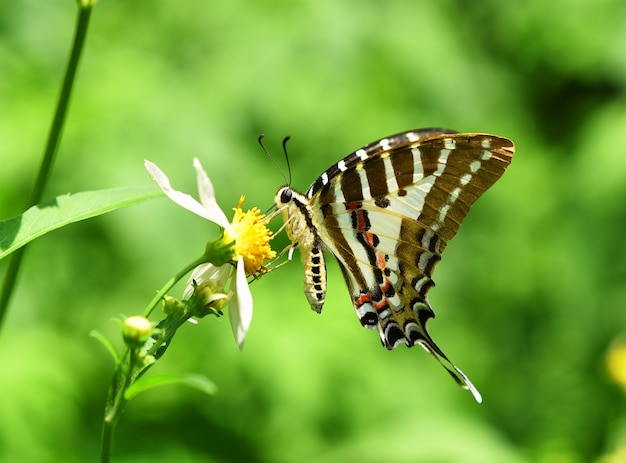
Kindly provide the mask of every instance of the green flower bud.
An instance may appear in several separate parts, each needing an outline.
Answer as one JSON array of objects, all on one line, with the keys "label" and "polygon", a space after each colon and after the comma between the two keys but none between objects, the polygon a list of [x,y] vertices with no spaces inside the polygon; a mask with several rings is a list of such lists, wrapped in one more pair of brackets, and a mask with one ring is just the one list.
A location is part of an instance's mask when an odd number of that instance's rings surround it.
[{"label": "green flower bud", "polygon": [[123,325],[123,337],[127,345],[134,347],[142,346],[151,335],[153,331],[153,325],[149,320],[141,316],[132,316],[125,319]]},{"label": "green flower bud", "polygon": [[163,299],[163,310],[165,314],[169,316],[172,315],[180,315],[184,312],[185,308],[185,304],[179,300],[173,297],[169,296],[165,296]]}]

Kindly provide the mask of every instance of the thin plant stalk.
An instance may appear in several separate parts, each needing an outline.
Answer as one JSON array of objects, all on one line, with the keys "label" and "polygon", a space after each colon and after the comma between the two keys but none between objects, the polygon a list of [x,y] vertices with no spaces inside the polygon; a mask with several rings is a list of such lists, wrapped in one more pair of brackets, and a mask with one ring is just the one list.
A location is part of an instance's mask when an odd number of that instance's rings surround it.
[{"label": "thin plant stalk", "polygon": [[[126,346],[116,366],[107,397],[103,422],[101,449],[101,463],[110,463],[112,455],[112,448],[116,426],[119,421],[122,412],[126,404],[125,392],[128,387],[148,370],[152,365],[144,367],[139,371],[135,371],[138,362],[137,351]],[[144,316],[147,318],[158,304],[166,295],[173,286],[192,270],[206,261],[207,257],[203,256],[186,266],[167,282],[157,293],[145,309]],[[163,345],[168,345],[176,331],[191,315],[187,314],[186,316],[175,320],[168,328],[164,336],[159,338],[151,350],[146,353],[154,356],[157,350]]]},{"label": "thin plant stalk", "polygon": [[[38,175],[32,192],[25,206],[25,210],[41,201],[44,189],[50,176],[56,153],[59,145],[73,87],[80,57],[85,41],[91,13],[95,0],[78,0],[78,12],[75,33],[72,48],[65,73],[59,98],[50,129]],[[1,328],[15,285],[26,247],[24,246],[13,253],[10,259],[0,295],[0,328]]]}]

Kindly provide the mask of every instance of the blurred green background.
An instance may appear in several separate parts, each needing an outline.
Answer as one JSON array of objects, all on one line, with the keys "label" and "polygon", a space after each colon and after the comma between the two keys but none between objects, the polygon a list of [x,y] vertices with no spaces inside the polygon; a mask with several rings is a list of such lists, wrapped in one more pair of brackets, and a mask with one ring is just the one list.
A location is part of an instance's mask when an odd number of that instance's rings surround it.
[{"label": "blurred green background", "polygon": [[[115,462],[344,462],[609,463],[626,461],[626,412],[623,391],[606,372],[606,354],[626,332],[626,3],[622,0],[486,1],[258,1],[198,2],[101,0],[94,11],[60,150],[45,199],[70,192],[150,183],[142,160],[157,162],[181,191],[196,192],[191,158],[198,156],[211,176],[221,205],[228,210],[246,193],[246,204],[266,210],[283,178],[255,141],[261,132],[277,159],[281,159],[280,140],[289,134],[294,187],[304,190],[324,168],[364,144],[402,130],[432,126],[503,135],[515,141],[518,153],[506,175],[478,203],[449,247],[434,276],[438,284],[429,297],[438,316],[428,327],[442,348],[483,393],[484,403],[477,406],[422,349],[383,350],[376,333],[360,328],[337,265],[329,264],[329,297],[321,317],[310,311],[303,295],[300,260],[252,284],[256,313],[243,353],[236,348],[227,318],[185,326],[153,373],[204,373],[220,387],[215,398],[175,385],[151,391],[130,402],[117,432]],[[33,243],[28,249],[13,302],[0,334],[0,462],[81,462],[98,460],[103,403],[114,364],[106,352],[88,333],[95,328],[121,343],[113,317],[141,312],[158,287],[199,254],[218,229],[163,198],[62,229]],[[18,215],[32,187],[56,101],[73,34],[76,7],[73,1],[0,1],[0,218]]]}]

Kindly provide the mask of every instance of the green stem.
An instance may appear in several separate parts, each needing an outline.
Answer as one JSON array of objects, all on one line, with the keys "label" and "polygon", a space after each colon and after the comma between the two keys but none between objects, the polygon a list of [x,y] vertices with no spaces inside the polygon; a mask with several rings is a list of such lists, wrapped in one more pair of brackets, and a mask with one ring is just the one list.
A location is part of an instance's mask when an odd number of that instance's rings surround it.
[{"label": "green stem", "polygon": [[[126,347],[120,364],[117,368],[111,383],[107,399],[103,424],[101,455],[101,463],[107,463],[111,462],[113,440],[116,427],[127,401],[125,397],[125,392],[134,382],[145,374],[154,364],[153,363],[145,367],[141,365],[141,360],[138,349],[131,349]],[[154,355],[157,350],[165,343],[169,343],[176,332],[189,318],[188,314],[171,321],[173,322],[164,329],[162,336],[159,336],[152,349],[147,352],[146,355]],[[124,364],[128,355],[130,355],[127,368],[124,368]]]},{"label": "green stem", "polygon": [[[25,206],[25,210],[40,202],[53,165],[58,146],[61,138],[63,126],[66,117],[73,85],[75,78],[79,60],[84,44],[94,0],[82,0],[78,2],[79,8],[73,45],[67,66],[57,106],[53,119],[38,176],[32,192]],[[11,298],[26,247],[20,247],[11,257],[0,295],[0,327],[2,326],[3,320]]]},{"label": "green stem", "polygon": [[188,273],[196,267],[201,264],[206,262],[206,257],[202,255],[202,257],[188,265],[180,271],[173,277],[159,290],[155,296],[150,302],[144,311],[143,316],[148,318],[154,309],[162,299],[174,285]]},{"label": "green stem", "polygon": [[126,371],[124,368],[124,362],[118,365],[109,390],[105,411],[103,426],[101,453],[101,463],[107,463],[111,462],[113,439],[116,426],[119,421],[122,411],[126,403],[125,392],[132,382],[134,369],[138,358],[136,348],[130,351],[130,359]]},{"label": "green stem", "polygon": [[[126,346],[118,361],[111,383],[107,397],[104,416],[101,449],[101,463],[109,463],[111,460],[113,440],[115,429],[126,402],[124,395],[128,387],[151,367],[143,368],[138,373],[134,370],[138,364],[138,349],[132,349]],[[148,317],[161,300],[178,281],[199,265],[206,262],[206,257],[202,256],[183,268],[162,287],[148,305],[144,312],[144,317]],[[179,319],[168,329],[163,338],[157,340],[156,347],[160,346],[165,342],[169,342],[176,331],[189,316]],[[128,367],[125,366],[128,361]]]}]

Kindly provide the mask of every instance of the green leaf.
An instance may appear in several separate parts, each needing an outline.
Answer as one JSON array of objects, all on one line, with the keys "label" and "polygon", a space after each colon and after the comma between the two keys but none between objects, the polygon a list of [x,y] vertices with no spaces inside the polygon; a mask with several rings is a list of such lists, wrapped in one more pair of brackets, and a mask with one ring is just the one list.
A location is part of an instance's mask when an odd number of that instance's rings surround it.
[{"label": "green leaf", "polygon": [[103,334],[96,330],[92,330],[89,334],[96,339],[100,341],[103,345],[111,354],[117,366],[119,360],[118,354],[110,341]]},{"label": "green leaf", "polygon": [[134,205],[163,195],[162,191],[153,185],[138,187],[128,187],[84,192],[59,196],[52,201],[34,206],[19,216],[0,221],[0,259],[1,259],[38,237],[66,225],[100,215],[118,209]]},{"label": "green leaf", "polygon": [[209,395],[214,395],[217,391],[217,386],[203,375],[190,374],[188,375],[161,375],[142,377],[125,390],[125,399],[128,401],[140,393],[158,386],[177,383],[186,385]]}]

